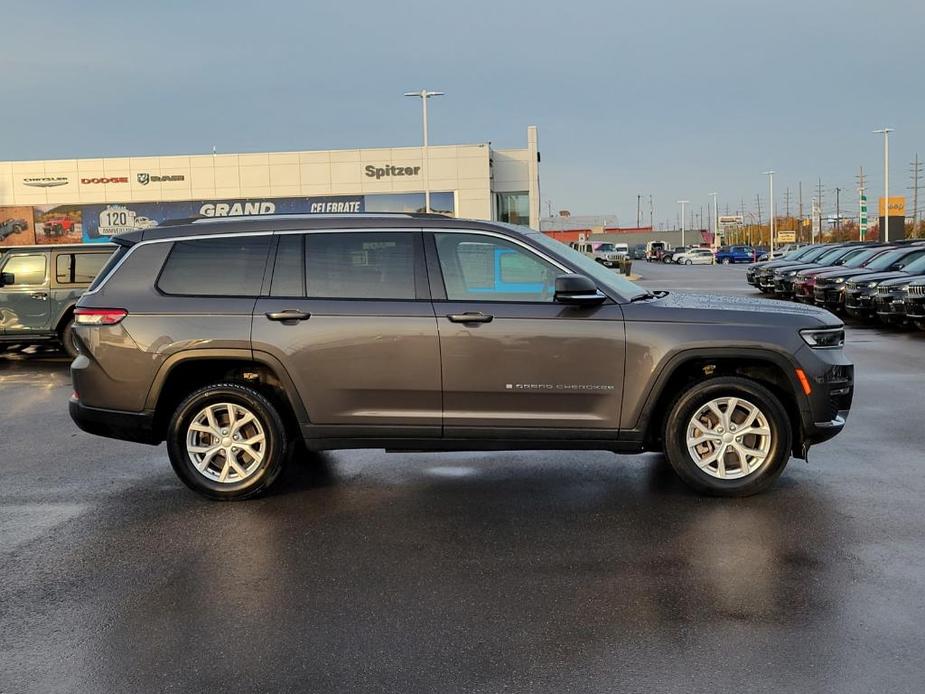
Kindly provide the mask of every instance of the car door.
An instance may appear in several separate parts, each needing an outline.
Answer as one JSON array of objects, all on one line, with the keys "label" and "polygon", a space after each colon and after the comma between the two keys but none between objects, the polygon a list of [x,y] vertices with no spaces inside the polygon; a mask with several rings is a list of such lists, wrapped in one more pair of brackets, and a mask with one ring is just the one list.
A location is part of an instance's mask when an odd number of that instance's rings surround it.
[{"label": "car door", "polygon": [[524,437],[556,437],[556,433],[587,429],[611,432],[618,428],[624,379],[625,339],[622,310],[612,301],[595,307],[571,306],[554,302],[554,277],[570,272],[564,265],[518,239],[487,231],[445,230],[426,234],[428,268],[441,347],[445,436],[508,435],[513,428]]},{"label": "car door", "polygon": [[24,334],[48,332],[50,328],[49,294],[48,289],[48,254],[43,252],[15,252],[7,254],[0,271],[12,275],[13,282],[0,287],[0,329],[5,334]]},{"label": "car door", "polygon": [[436,323],[427,287],[421,231],[392,230],[320,231],[278,234],[272,277],[255,307],[252,333],[254,350],[271,354],[284,365],[295,384],[308,413],[312,432],[319,436],[336,436],[338,431],[353,437],[366,435],[439,437],[442,413],[439,346]]}]

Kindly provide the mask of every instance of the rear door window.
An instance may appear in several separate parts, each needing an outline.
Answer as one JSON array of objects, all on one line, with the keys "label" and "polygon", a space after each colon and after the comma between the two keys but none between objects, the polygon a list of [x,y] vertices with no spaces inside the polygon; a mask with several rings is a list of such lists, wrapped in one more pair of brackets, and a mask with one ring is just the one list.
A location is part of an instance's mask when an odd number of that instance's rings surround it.
[{"label": "rear door window", "polygon": [[254,297],[259,295],[265,269],[270,235],[221,238],[210,238],[175,242],[161,272],[157,285],[163,293],[175,295],[194,296]]},{"label": "rear door window", "polygon": [[90,284],[97,277],[109,258],[109,254],[103,253],[68,253],[58,255],[56,261],[56,280],[58,284]]},{"label": "rear door window", "polygon": [[303,234],[286,234],[279,236],[270,291],[270,295],[274,297],[305,297],[304,274]]},{"label": "rear door window", "polygon": [[415,300],[415,262],[417,242],[420,235],[416,232],[338,232],[334,233],[310,233],[305,236],[306,282],[307,297],[314,298]]}]

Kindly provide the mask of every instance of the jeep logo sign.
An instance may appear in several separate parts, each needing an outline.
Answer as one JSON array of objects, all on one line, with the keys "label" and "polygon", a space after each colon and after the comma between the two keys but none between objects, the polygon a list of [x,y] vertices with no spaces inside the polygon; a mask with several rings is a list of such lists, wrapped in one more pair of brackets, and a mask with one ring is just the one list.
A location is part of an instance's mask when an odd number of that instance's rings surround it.
[{"label": "jeep logo sign", "polygon": [[365,168],[365,176],[372,178],[381,179],[382,177],[399,176],[412,176],[419,175],[421,168],[420,166],[398,166],[390,165],[382,167],[378,167],[373,165],[367,165]]}]

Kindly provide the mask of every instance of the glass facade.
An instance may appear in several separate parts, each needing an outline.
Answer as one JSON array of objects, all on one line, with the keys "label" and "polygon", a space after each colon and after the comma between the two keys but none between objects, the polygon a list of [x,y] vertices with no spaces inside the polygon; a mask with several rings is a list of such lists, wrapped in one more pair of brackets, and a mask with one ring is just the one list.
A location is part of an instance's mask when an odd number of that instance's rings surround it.
[{"label": "glass facade", "polygon": [[525,191],[523,192],[512,192],[496,193],[496,206],[497,220],[499,221],[522,226],[529,226],[530,219],[529,204],[529,193]]}]

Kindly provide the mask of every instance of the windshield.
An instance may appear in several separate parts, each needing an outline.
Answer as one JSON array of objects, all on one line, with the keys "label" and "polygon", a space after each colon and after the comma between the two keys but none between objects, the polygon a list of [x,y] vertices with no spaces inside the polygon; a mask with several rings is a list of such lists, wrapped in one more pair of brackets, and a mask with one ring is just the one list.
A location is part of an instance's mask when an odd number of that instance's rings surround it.
[{"label": "windshield", "polygon": [[832,263],[845,254],[847,249],[841,247],[833,249],[829,249],[825,252],[817,257],[813,262],[824,265]]},{"label": "windshield", "polygon": [[[548,249],[564,259],[570,265],[592,279],[599,285],[610,290],[622,298],[627,299],[648,293],[647,291],[584,255],[575,251],[567,245],[553,239],[544,234],[530,231],[529,237],[539,245]],[[524,232],[524,228],[504,224],[520,232]]]},{"label": "windshield", "polygon": [[896,250],[883,254],[875,259],[870,264],[866,266],[868,270],[877,271],[881,271],[886,269],[895,262],[901,258],[904,254],[908,252],[906,249],[896,249]]},{"label": "windshield", "polygon": [[859,253],[851,258],[842,265],[847,268],[855,268],[859,267],[879,254],[885,251],[881,248],[875,248],[873,249],[869,249]]},{"label": "windshield", "polygon": [[925,274],[925,257],[920,257],[907,265],[903,269],[904,272],[911,274]]},{"label": "windshield", "polygon": [[614,250],[614,245],[611,243],[601,243],[596,250],[600,251],[607,252]]}]

